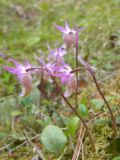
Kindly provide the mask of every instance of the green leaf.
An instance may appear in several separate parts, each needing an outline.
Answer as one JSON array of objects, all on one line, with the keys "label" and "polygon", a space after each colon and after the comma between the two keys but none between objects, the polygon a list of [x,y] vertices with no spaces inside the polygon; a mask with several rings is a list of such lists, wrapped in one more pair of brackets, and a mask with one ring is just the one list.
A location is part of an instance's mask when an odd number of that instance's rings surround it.
[{"label": "green leaf", "polygon": [[37,107],[39,107],[40,101],[40,93],[38,89],[36,88],[34,88],[31,93],[30,96],[32,103]]},{"label": "green leaf", "polygon": [[81,99],[81,104],[87,105],[85,104],[87,104],[87,100],[85,96]]},{"label": "green leaf", "polygon": [[13,111],[11,112],[11,116],[15,117],[21,115],[23,113],[21,111],[17,110],[15,111]]},{"label": "green leaf", "polygon": [[108,70],[112,70],[113,69],[113,65],[109,63],[108,63],[104,65],[104,68]]},{"label": "green leaf", "polygon": [[11,113],[11,112],[15,110],[16,108],[17,102],[15,98],[11,96],[3,98],[0,102],[0,115],[2,122],[6,123],[6,125],[8,125],[9,128],[12,123],[13,116],[12,118]]},{"label": "green leaf", "polygon": [[104,104],[104,101],[101,99],[92,99],[91,101],[93,105],[95,110],[97,111],[101,110]]},{"label": "green leaf", "polygon": [[29,96],[28,97],[24,97],[20,98],[20,104],[24,107],[28,106],[32,104],[32,101]]},{"label": "green leaf", "polygon": [[113,155],[117,154],[116,155],[120,154],[120,138],[119,137],[114,139],[113,139],[107,147],[106,150],[108,154],[110,153],[111,154],[115,154]]},{"label": "green leaf", "polygon": [[74,136],[79,124],[79,118],[76,116],[72,117],[71,117],[68,123],[68,127],[69,133],[73,138]]},{"label": "green leaf", "polygon": [[7,135],[8,134],[4,132],[0,132],[0,140],[6,137]]},{"label": "green leaf", "polygon": [[80,104],[78,108],[78,112],[84,117],[87,117],[88,115],[88,110],[85,104]]},{"label": "green leaf", "polygon": [[29,96],[20,98],[20,104],[27,109],[28,112],[30,112],[34,113],[39,106],[40,104],[40,93],[38,89],[36,88],[34,88]]},{"label": "green leaf", "polygon": [[120,160],[120,157],[116,157],[111,160]]},{"label": "green leaf", "polygon": [[37,123],[44,127],[50,124],[51,120],[51,117],[47,117],[46,119],[42,120],[40,119],[36,120]]},{"label": "green leaf", "polygon": [[107,101],[109,101],[110,102],[116,99],[116,97],[114,96],[108,96],[106,97]]},{"label": "green leaf", "polygon": [[20,133],[16,132],[12,132],[10,136],[15,139],[18,140],[22,141],[26,139],[26,138],[23,133],[18,132]]},{"label": "green leaf", "polygon": [[54,125],[49,125],[45,127],[43,131],[41,136],[41,140],[43,144],[47,151],[52,152],[50,153],[54,153],[58,155],[62,153],[64,149],[67,142],[67,139],[65,135],[62,130],[58,127]]},{"label": "green leaf", "polygon": [[92,123],[96,126],[100,126],[100,127],[108,125],[108,121],[104,119],[97,119]]}]

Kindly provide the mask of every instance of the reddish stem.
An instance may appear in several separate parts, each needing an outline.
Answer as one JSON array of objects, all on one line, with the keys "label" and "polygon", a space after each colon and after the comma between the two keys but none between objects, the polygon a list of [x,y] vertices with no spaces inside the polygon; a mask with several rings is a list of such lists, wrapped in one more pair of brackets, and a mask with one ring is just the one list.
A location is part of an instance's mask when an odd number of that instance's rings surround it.
[{"label": "reddish stem", "polygon": [[66,103],[69,107],[79,118],[86,130],[86,132],[88,135],[92,146],[94,151],[95,151],[94,141],[91,133],[87,125],[81,116],[76,110],[69,102],[66,97],[65,97],[61,91],[61,90],[58,84],[53,76],[50,77],[52,78],[54,83],[58,89],[59,92],[61,96]]},{"label": "reddish stem", "polygon": [[114,136],[117,136],[117,130],[115,118],[111,109],[106,99],[99,86],[96,79],[95,75],[92,73],[91,74],[95,83],[96,87],[98,90],[106,105],[110,113],[112,122],[112,126],[114,131]]},{"label": "reddish stem", "polygon": [[[75,43],[76,51],[76,69],[78,66],[78,29],[76,32],[76,45]],[[78,89],[78,71],[76,71],[76,74],[77,84],[75,96],[75,107],[77,110],[78,106],[78,99],[77,95]]]},{"label": "reddish stem", "polygon": [[42,70],[46,70],[44,68],[40,67],[34,67],[26,69],[26,72],[38,69]]},{"label": "reddish stem", "polygon": [[[112,125],[114,132],[114,136],[117,136],[117,130],[115,118],[112,111],[110,106],[109,105],[106,99],[99,86],[95,76],[94,73],[88,70],[91,75],[92,76],[97,89],[98,90],[106,105],[110,113],[111,117]],[[79,70],[81,70],[81,68],[76,68],[72,70],[71,73],[73,73]]]},{"label": "reddish stem", "polygon": [[[57,83],[57,82],[53,76],[51,75],[50,75],[53,80],[53,81],[57,88],[61,96],[72,111],[78,116],[86,130],[86,132],[88,135],[92,146],[94,151],[95,151],[95,148],[93,138],[91,133],[87,125],[81,116],[76,110],[69,102],[66,97],[65,97],[61,91],[61,90],[58,84]],[[44,68],[35,67],[37,68],[32,68],[26,69],[26,71],[30,71],[36,69],[42,69]]]}]

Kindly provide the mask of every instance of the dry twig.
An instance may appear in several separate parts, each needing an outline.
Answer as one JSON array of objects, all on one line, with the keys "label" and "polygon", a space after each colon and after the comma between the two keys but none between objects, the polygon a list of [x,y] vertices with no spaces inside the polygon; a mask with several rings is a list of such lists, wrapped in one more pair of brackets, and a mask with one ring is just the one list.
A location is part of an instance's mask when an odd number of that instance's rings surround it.
[{"label": "dry twig", "polygon": [[80,153],[82,145],[83,137],[84,139],[85,129],[83,125],[81,125],[79,132],[78,140],[76,146],[72,159],[73,160],[78,160]]}]

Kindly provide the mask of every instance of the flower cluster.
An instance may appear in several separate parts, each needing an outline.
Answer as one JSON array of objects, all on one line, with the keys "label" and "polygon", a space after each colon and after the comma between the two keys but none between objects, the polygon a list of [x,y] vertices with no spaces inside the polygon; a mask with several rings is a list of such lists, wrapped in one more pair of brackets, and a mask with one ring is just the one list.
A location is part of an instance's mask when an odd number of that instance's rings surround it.
[{"label": "flower cluster", "polygon": [[[83,65],[86,70],[88,70],[92,77],[97,88],[107,107],[110,113],[114,132],[114,135],[117,135],[117,132],[115,118],[112,112],[111,108],[108,103],[98,84],[95,76],[94,73],[93,67],[91,66],[85,61],[83,59],[81,56],[78,56],[78,34],[81,29],[79,29],[76,27],[72,29],[70,29],[70,28],[67,22],[66,22],[64,27],[57,25],[55,25],[56,29],[62,32],[63,34],[63,41],[66,47],[62,47],[64,46],[63,43],[60,47],[53,50],[52,51],[49,47],[49,54],[46,62],[40,57],[36,57],[37,61],[39,62],[39,66],[35,66],[31,65],[28,61],[23,64],[22,64],[18,62],[13,59],[9,59],[9,61],[13,63],[15,67],[4,66],[4,69],[13,74],[17,76],[18,81],[20,82],[22,86],[22,90],[20,94],[20,96],[25,96],[29,94],[31,92],[32,88],[32,83],[33,79],[32,77],[34,74],[36,78],[38,78],[42,75],[45,81],[46,80],[52,79],[58,89],[60,89],[60,88],[56,80],[56,78],[58,79],[61,84],[61,86],[65,85],[65,89],[64,96],[60,91],[61,96],[72,111],[78,116],[86,130],[87,133],[90,139],[91,143],[94,149],[94,142],[91,135],[90,131],[86,123],[82,117],[77,111],[78,103],[77,93],[78,81],[78,73],[77,71],[81,69],[78,66],[78,61]],[[76,68],[72,69],[69,65],[65,63],[64,58],[64,57],[72,46],[76,48]],[[75,93],[75,109],[69,102],[66,97],[68,97],[73,93]],[[0,55],[0,56],[4,58],[3,54]]]},{"label": "flower cluster", "polygon": [[[32,74],[36,74],[37,78],[38,77],[42,74],[43,75],[45,80],[48,80],[53,77],[58,78],[59,78],[62,85],[65,85],[66,89],[64,95],[65,97],[69,97],[71,94],[75,92],[77,85],[77,81],[76,77],[72,71],[72,69],[69,65],[64,62],[64,57],[67,53],[69,48],[72,47],[76,47],[78,44],[78,32],[82,29],[78,29],[75,27],[74,29],[70,29],[70,28],[67,22],[66,22],[64,27],[56,25],[55,24],[56,29],[57,29],[63,33],[63,40],[66,46],[64,49],[62,46],[56,49],[52,50],[50,48],[48,58],[46,63],[39,57],[35,58],[38,60],[40,66],[34,67],[28,62],[24,62],[26,63],[24,65],[12,59],[9,60],[14,63],[15,67],[12,67],[4,66],[4,69],[13,74],[17,76],[18,81],[20,82],[23,87],[22,91],[20,95],[21,96],[25,96],[29,94],[31,92],[32,88]],[[80,57],[80,61],[89,71],[91,67],[81,58]]]}]

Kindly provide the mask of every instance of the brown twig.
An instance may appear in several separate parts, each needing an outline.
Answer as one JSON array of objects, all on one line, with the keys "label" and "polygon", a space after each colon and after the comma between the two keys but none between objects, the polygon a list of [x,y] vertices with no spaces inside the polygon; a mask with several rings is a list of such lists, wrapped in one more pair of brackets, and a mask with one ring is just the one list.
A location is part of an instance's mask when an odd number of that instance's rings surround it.
[{"label": "brown twig", "polygon": [[86,160],[85,159],[84,146],[82,142],[82,144],[82,160]]},{"label": "brown twig", "polygon": [[43,155],[41,150],[39,150],[41,149],[37,147],[33,144],[35,143],[32,143],[31,139],[29,138],[26,132],[24,132],[25,135],[28,141],[34,149],[35,151],[39,156],[42,160],[45,160],[44,155]]},{"label": "brown twig", "polygon": [[74,153],[72,159],[73,160],[78,160],[80,153],[82,145],[85,132],[85,129],[82,124],[79,131],[79,134],[77,142]]}]

